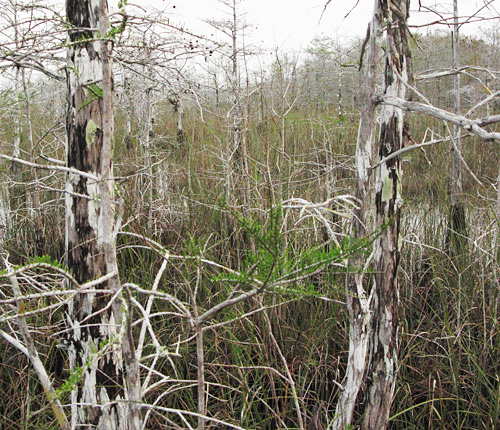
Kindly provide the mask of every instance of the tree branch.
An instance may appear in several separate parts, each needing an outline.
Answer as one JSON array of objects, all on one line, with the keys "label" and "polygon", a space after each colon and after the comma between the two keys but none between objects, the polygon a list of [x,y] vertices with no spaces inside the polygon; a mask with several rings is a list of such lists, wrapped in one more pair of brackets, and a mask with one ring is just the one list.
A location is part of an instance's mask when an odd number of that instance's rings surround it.
[{"label": "tree branch", "polygon": [[43,165],[35,163],[30,162],[16,157],[10,156],[4,154],[0,154],[0,158],[20,164],[35,168],[47,170],[51,170],[60,171],[66,173],[78,175],[94,181],[98,181],[98,177],[90,173],[84,172],[80,170],[73,168],[66,167],[57,165]]},{"label": "tree branch", "polygon": [[456,125],[466,130],[472,134],[476,135],[485,140],[500,140],[500,132],[489,132],[480,127],[500,121],[500,116],[498,115],[475,120],[469,119],[462,115],[456,114],[450,112],[433,106],[420,103],[407,101],[393,96],[378,95],[374,98],[374,102],[378,104],[385,104],[397,107],[409,111],[418,112]]}]

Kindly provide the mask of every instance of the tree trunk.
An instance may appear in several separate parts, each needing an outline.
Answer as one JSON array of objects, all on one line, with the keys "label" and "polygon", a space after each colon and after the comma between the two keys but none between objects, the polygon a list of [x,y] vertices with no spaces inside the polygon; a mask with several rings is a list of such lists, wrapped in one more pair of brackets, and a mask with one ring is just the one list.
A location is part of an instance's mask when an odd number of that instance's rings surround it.
[{"label": "tree trunk", "polygon": [[175,100],[176,100],[176,104],[174,105],[174,109],[176,114],[177,134],[177,143],[179,147],[183,147],[185,143],[185,135],[183,126],[184,104],[181,95],[178,95]]},{"label": "tree trunk", "polygon": [[127,75],[127,73],[122,66],[122,71],[124,78],[123,90],[126,114],[125,137],[125,142],[126,148],[129,152],[132,148],[133,141],[132,136],[132,129],[133,107],[133,102],[131,92],[131,88],[130,79]]},{"label": "tree trunk", "polygon": [[205,379],[205,361],[204,357],[203,334],[202,326],[197,324],[196,329],[196,345],[197,367],[197,384],[198,406],[198,412],[201,416],[198,417],[198,430],[204,430],[205,428],[206,421],[204,417],[206,414]]},{"label": "tree trunk", "polygon": [[[14,128],[13,149],[12,156],[19,159],[21,152],[21,115],[22,117],[21,108],[21,91],[20,87],[21,75],[21,71],[19,67],[16,68],[15,88],[16,106],[17,112],[14,124]],[[19,168],[17,164],[13,161],[12,168],[13,174],[16,181],[20,179],[18,172]]]},{"label": "tree trunk", "polygon": [[[21,85],[20,81],[21,77],[21,69],[17,67],[14,87],[15,107],[14,131],[12,156],[16,158],[20,158],[21,152],[21,138],[22,134],[21,121],[22,114],[21,99]],[[9,177],[14,183],[11,194],[11,199],[12,214],[14,218],[13,225],[15,225],[20,216],[20,210],[23,205],[23,194],[24,192],[22,184],[23,181],[21,168],[15,161],[10,166]]]},{"label": "tree trunk", "polygon": [[232,63],[231,84],[231,89],[233,100],[233,104],[230,117],[230,135],[231,147],[230,147],[232,163],[232,169],[238,177],[244,170],[243,166],[246,160],[244,158],[244,151],[242,143],[243,124],[242,114],[241,93],[238,45],[237,47],[238,28],[237,9],[236,0],[233,0],[232,8],[233,20],[231,29],[232,37],[232,54],[231,59]]},{"label": "tree trunk", "polygon": [[[450,255],[459,257],[465,253],[466,230],[467,230],[464,204],[460,201],[463,190],[462,185],[461,151],[462,145],[460,137],[460,127],[454,124],[453,129],[452,161],[451,166],[450,203],[450,214],[448,224],[448,242]],[[454,23],[452,35],[452,66],[454,70],[458,70],[459,64],[459,35],[458,12],[458,0],[454,0]],[[454,105],[454,113],[459,115],[461,110],[460,89],[460,74],[455,72],[454,79],[453,99]]]},{"label": "tree trunk", "polygon": [[[15,89],[16,105],[17,113],[14,125],[13,154],[12,152],[12,156],[19,159],[21,152],[21,114],[21,70],[20,65],[16,66]],[[18,23],[19,25],[18,16],[18,5],[17,3],[13,5],[14,34],[16,50],[20,49],[21,42],[19,32]],[[19,166],[14,162],[12,164],[12,172],[15,182],[21,182],[22,180],[19,170]],[[20,204],[18,193],[15,193],[16,201],[15,203],[16,207]]]},{"label": "tree trunk", "polygon": [[[367,286],[371,281],[367,279],[363,271],[365,264],[365,256],[361,250],[350,259],[349,266],[356,267],[356,273],[349,275],[347,283],[347,305],[350,323],[348,364],[342,390],[337,404],[335,416],[330,428],[336,430],[343,430],[351,425],[354,410],[365,373],[371,315],[369,307],[370,303]],[[354,213],[351,236],[354,240],[364,238],[373,231],[372,199],[370,188],[370,169],[373,159],[373,147],[375,128],[375,115],[376,107],[373,101],[377,78],[377,62],[380,49],[382,26],[382,11],[380,1],[376,0],[372,19],[367,36],[368,48],[365,77],[366,98],[359,125],[356,150],[356,196],[359,208]]]},{"label": "tree trunk", "polygon": [[[370,330],[370,362],[367,375],[368,391],[364,407],[362,429],[369,430],[375,429],[379,430],[387,428],[396,379],[398,346],[397,334],[399,326],[398,317],[398,304],[399,299],[397,274],[400,254],[399,245],[401,194],[401,161],[399,156],[381,164],[376,169],[375,200],[377,236],[374,247],[375,280],[371,306],[372,316],[372,324]],[[385,94],[403,99],[406,93],[408,50],[406,25],[409,8],[409,0],[394,0],[387,5],[384,1],[381,6],[387,24],[384,81]],[[404,119],[402,109],[384,104],[381,111],[381,120],[378,153],[379,161],[402,148]]]},{"label": "tree trunk", "polygon": [[109,273],[115,275],[102,286],[110,290],[110,294],[79,294],[69,303],[68,325],[72,329],[69,350],[70,368],[76,379],[72,392],[72,427],[78,429],[141,429],[140,412],[136,403],[141,401],[138,369],[130,333],[123,333],[126,304],[122,301],[116,256],[116,231],[114,192],[112,177],[111,147],[113,132],[112,73],[110,58],[111,42],[98,38],[106,34],[108,25],[106,0],[66,0],[67,19],[72,26],[68,33],[68,56],[67,162],[68,166],[94,175],[99,179],[95,181],[79,175],[69,174],[66,184],[66,239],[67,265],[78,282],[83,283]]},{"label": "tree trunk", "polygon": [[[243,107],[241,100],[240,64],[239,59],[238,41],[240,25],[237,13],[237,0],[232,0],[232,3],[224,3],[231,8],[232,19],[229,29],[231,36],[231,65],[230,78],[232,105],[227,114],[226,159],[225,168],[225,195],[226,203],[232,208],[242,207],[244,215],[248,206],[248,197],[245,192],[244,177],[248,173],[244,133]],[[235,253],[235,264],[238,268],[241,258],[241,251],[245,246],[245,235],[239,232],[235,216],[228,212],[225,221],[225,234],[230,240],[230,244]]]},{"label": "tree trunk", "polygon": [[[32,192],[27,192],[27,205],[30,212],[30,218],[33,220],[35,228],[35,247],[34,254],[37,255],[42,254],[44,249],[43,230],[43,224],[40,200],[40,188],[38,180],[38,175],[36,169],[32,167],[31,170],[31,177],[34,184],[34,188]],[[21,73],[22,84],[24,96],[26,128],[26,131],[29,155],[29,161],[34,164],[36,160],[34,153],[35,151],[35,147],[33,139],[33,134],[31,117],[30,96],[25,72],[22,68]]]},{"label": "tree trunk", "polygon": [[[154,107],[153,96],[153,82],[152,80],[154,71],[152,66],[148,64],[145,71],[150,79],[146,88],[145,95],[142,130],[141,143],[142,156],[143,160],[142,164],[145,168],[146,177],[141,186],[142,191],[145,195],[145,201],[147,213],[147,224],[146,226],[148,234],[151,234],[153,230],[153,194],[154,180],[152,156],[151,148],[154,137],[154,116],[153,111]],[[150,49],[146,49],[146,58],[150,60],[151,56]]]},{"label": "tree trunk", "polygon": [[8,236],[9,229],[10,225],[10,218],[11,214],[9,200],[8,187],[3,187],[0,191],[0,248],[3,248],[4,243]]}]

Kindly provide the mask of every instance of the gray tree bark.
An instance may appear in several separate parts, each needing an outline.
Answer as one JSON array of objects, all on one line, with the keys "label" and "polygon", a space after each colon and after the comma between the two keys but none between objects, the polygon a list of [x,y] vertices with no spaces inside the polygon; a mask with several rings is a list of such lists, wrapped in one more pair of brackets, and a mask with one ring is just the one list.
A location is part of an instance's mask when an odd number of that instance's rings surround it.
[{"label": "gray tree bark", "polygon": [[[463,191],[462,182],[462,163],[461,159],[462,145],[460,137],[460,129],[457,125],[453,125],[453,135],[451,172],[450,197],[450,216],[448,224],[449,232],[448,231],[449,250],[451,256],[459,256],[463,254],[465,249],[466,225],[465,209],[461,200],[461,196]],[[458,12],[458,0],[454,0],[454,22],[452,36],[452,66],[455,71],[459,71],[459,33]],[[454,80],[453,98],[454,106],[454,114],[460,114],[461,105],[460,94],[460,73],[454,73]]]},{"label": "gray tree bark", "polygon": [[5,187],[0,190],[0,247],[2,247],[4,242],[7,238],[10,225],[9,221],[11,215],[9,199],[8,189],[9,188]]},{"label": "gray tree bark", "polygon": [[365,76],[366,100],[360,121],[356,153],[356,195],[359,207],[353,218],[352,235],[354,239],[360,239],[373,233],[377,234],[373,252],[375,271],[372,287],[363,273],[371,263],[362,255],[356,255],[349,261],[350,265],[358,268],[359,272],[349,276],[347,302],[350,320],[349,343],[349,356],[346,376],[338,402],[335,416],[330,428],[338,430],[351,426],[354,420],[354,411],[358,403],[357,398],[366,374],[367,392],[363,406],[359,405],[363,429],[383,429],[387,427],[396,377],[397,357],[398,293],[397,272],[399,261],[399,211],[402,203],[401,194],[401,163],[397,156],[386,159],[402,148],[403,132],[403,109],[386,103],[382,107],[380,117],[381,122],[378,146],[378,160],[382,161],[375,164],[375,223],[371,211],[373,205],[370,187],[370,177],[375,125],[375,105],[384,97],[375,97],[376,69],[383,28],[385,22],[384,96],[405,100],[409,56],[407,37],[408,0],[393,0],[388,2],[376,0],[373,16],[365,42],[368,48],[367,67]]},{"label": "gray tree bark", "polygon": [[[349,314],[349,348],[347,369],[337,405],[334,419],[331,424],[330,428],[336,430],[342,430],[351,425],[358,395],[364,378],[367,359],[369,332],[371,321],[369,289],[370,280],[364,272],[365,262],[365,257],[361,251],[350,258],[349,265],[357,268],[357,272],[350,275],[347,282],[347,306]],[[358,207],[354,213],[351,236],[354,240],[363,238],[372,233],[374,229],[373,208],[373,200],[370,188],[370,168],[373,158],[373,148],[376,125],[375,120],[376,106],[373,100],[377,79],[377,65],[380,48],[382,31],[382,7],[379,0],[375,0],[373,17],[367,35],[367,42],[368,47],[364,85],[366,90],[365,102],[361,116],[358,131],[355,162],[356,162],[356,195]]]},{"label": "gray tree bark", "polygon": [[141,429],[140,411],[137,403],[141,401],[138,366],[130,333],[125,325],[126,305],[122,300],[116,255],[116,238],[120,216],[116,217],[116,206],[112,177],[112,141],[113,131],[112,72],[109,54],[113,43],[105,39],[108,27],[106,0],[66,0],[67,19],[72,27],[68,32],[67,73],[68,94],[67,129],[67,166],[97,176],[97,182],[83,175],[69,174],[66,183],[66,241],[67,264],[77,281],[82,283],[109,273],[116,275],[105,284],[111,294],[78,294],[69,305],[68,324],[71,329],[69,355],[71,371],[77,376],[72,392],[72,427],[78,429]]},{"label": "gray tree bark", "polygon": [[[147,231],[149,235],[153,230],[153,200],[154,176],[153,172],[152,147],[154,136],[154,119],[153,80],[154,72],[152,64],[144,65],[144,74],[148,76],[147,88],[145,89],[143,119],[142,124],[141,147],[143,163],[145,167],[146,177],[142,182],[143,192],[145,195],[145,202],[147,213]],[[151,48],[145,48],[146,61],[150,60],[151,56]]]},{"label": "gray tree bark", "polygon": [[[397,370],[398,341],[397,337],[399,325],[398,316],[399,296],[397,275],[400,255],[399,246],[401,195],[401,177],[402,173],[400,157],[395,157],[378,165],[375,170],[375,199],[377,238],[374,244],[374,256],[375,274],[371,307],[372,319],[370,330],[369,353],[370,361],[367,374],[367,397],[364,405],[362,430],[387,429],[395,386]],[[386,3],[381,1],[381,8],[386,24],[386,48],[384,62],[384,94],[405,100],[409,52],[407,38],[407,22],[409,10],[409,0],[393,0]],[[404,123],[403,110],[390,105],[383,105],[381,111],[381,120],[377,159],[382,160],[403,147],[403,127]]]},{"label": "gray tree bark", "polygon": [[[221,24],[219,29],[231,37],[231,50],[229,55],[230,67],[228,75],[231,91],[231,106],[226,115],[227,130],[226,135],[226,148],[224,172],[225,180],[224,186],[226,204],[233,208],[241,207],[246,215],[249,198],[247,194],[248,187],[248,168],[245,132],[244,109],[242,102],[240,59],[241,53],[238,43],[243,34],[244,25],[241,21],[238,12],[239,0],[218,0],[229,9],[231,17],[229,21]],[[230,240],[231,247],[236,251],[235,263],[239,266],[241,249],[245,247],[246,236],[238,230],[237,221],[233,214],[227,213],[225,217],[225,234]]]}]

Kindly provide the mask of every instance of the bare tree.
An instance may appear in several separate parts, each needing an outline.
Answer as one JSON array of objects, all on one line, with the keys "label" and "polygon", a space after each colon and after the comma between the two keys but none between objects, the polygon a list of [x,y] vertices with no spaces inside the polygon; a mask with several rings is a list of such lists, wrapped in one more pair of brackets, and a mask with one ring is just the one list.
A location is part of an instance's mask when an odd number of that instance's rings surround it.
[{"label": "bare tree", "polygon": [[[407,41],[408,0],[387,2],[376,0],[373,15],[367,35],[368,55],[365,76],[367,99],[360,121],[356,154],[356,196],[359,200],[359,209],[353,221],[353,237],[361,238],[376,234],[373,253],[366,262],[363,256],[352,257],[351,264],[355,264],[360,272],[349,276],[347,302],[350,319],[348,368],[345,381],[341,391],[332,428],[341,430],[352,424],[358,395],[366,373],[368,384],[368,396],[364,408],[363,429],[387,428],[395,381],[397,364],[398,292],[397,274],[399,259],[399,210],[401,206],[401,167],[399,158],[392,158],[390,163],[378,163],[375,172],[375,224],[373,224],[370,182],[373,138],[375,127],[375,103],[373,98],[375,91],[377,58],[381,41],[380,37],[385,21],[384,94],[405,98],[409,49]],[[403,132],[403,110],[384,105],[380,114],[381,121],[378,148],[378,159],[382,160],[402,148]],[[369,266],[371,257],[374,258],[375,273],[372,286],[364,273]]]},{"label": "bare tree", "polygon": [[[225,112],[226,120],[226,141],[224,159],[224,188],[226,204],[232,207],[241,207],[245,215],[248,208],[249,194],[248,162],[247,157],[245,119],[244,99],[246,95],[242,89],[242,70],[241,63],[244,47],[242,46],[246,27],[241,9],[242,0],[218,0],[225,7],[228,18],[221,20],[209,20],[208,22],[229,41],[229,48],[225,51],[221,51],[224,59],[227,63],[226,70],[226,77],[229,88],[229,109]],[[228,213],[225,217],[225,235],[230,239],[232,244],[239,250],[238,242],[243,238],[238,230],[234,216]],[[218,99],[218,89],[217,74],[213,73],[216,95]]]},{"label": "bare tree", "polygon": [[[32,75],[37,75],[33,69],[58,79],[62,79],[57,73],[51,72],[42,63],[45,51],[58,51],[57,43],[61,34],[56,29],[58,11],[42,3],[33,4],[23,1],[9,0],[4,2],[0,16],[0,33],[2,40],[0,47],[0,64],[2,73],[13,76],[14,131],[12,141],[12,156],[18,159],[25,150],[31,162],[35,161],[35,147],[31,108],[32,89],[29,82]],[[35,224],[34,239],[35,253],[42,253],[43,249],[42,231],[43,225],[41,214],[40,189],[40,183],[35,170],[31,170],[31,183],[25,184],[22,172],[19,165],[15,162],[11,166],[10,176],[13,192],[11,196],[15,219],[13,226],[20,219],[18,210],[25,204],[27,215],[26,219]],[[49,65],[54,60],[45,62]],[[44,46],[43,50],[39,49],[40,45]],[[57,55],[53,55],[53,59],[57,59]]]},{"label": "bare tree", "polygon": [[[370,309],[371,295],[369,291],[370,278],[363,272],[366,264],[363,254],[359,252],[350,259],[349,264],[358,268],[358,272],[350,275],[347,282],[347,307],[349,315],[349,348],[347,369],[337,405],[334,419],[330,428],[340,430],[350,426],[353,419],[353,415],[360,389],[364,379],[372,317]],[[358,207],[355,211],[352,226],[352,235],[354,239],[366,238],[374,229],[374,225],[371,189],[370,168],[372,163],[374,139],[376,126],[375,122],[376,106],[372,99],[375,93],[377,78],[377,68],[382,32],[383,9],[380,0],[375,0],[373,17],[368,29],[366,42],[368,46],[365,76],[366,99],[360,120],[357,139],[355,160],[356,166],[355,174],[356,186],[355,195],[358,201]]]},{"label": "bare tree", "polygon": [[9,199],[8,188],[3,188],[0,192],[0,246],[3,246],[4,242],[8,236],[9,225],[10,213],[10,208]]},{"label": "bare tree", "polygon": [[145,195],[145,201],[147,208],[147,223],[146,227],[149,235],[153,229],[153,209],[154,187],[152,148],[154,143],[154,77],[154,69],[150,61],[154,44],[152,40],[150,41],[144,40],[144,61],[142,69],[143,76],[147,77],[146,87],[144,93],[143,107],[142,111],[143,115],[140,122],[141,128],[140,145],[142,153],[142,163],[145,167],[145,178],[142,182],[141,187]]},{"label": "bare tree", "polygon": [[[30,212],[30,217],[33,221],[35,226],[35,254],[40,254],[43,250],[43,225],[40,200],[40,189],[37,170],[31,167],[31,176],[34,184],[34,188],[33,192],[27,194],[27,205]],[[27,138],[29,159],[32,163],[35,162],[35,145],[33,137],[33,131],[30,102],[31,103],[30,93],[26,76],[26,71],[23,67],[21,71],[21,77],[24,99],[26,131]]]},{"label": "bare tree", "polygon": [[106,274],[113,274],[106,284],[112,295],[79,294],[70,302],[67,323],[70,329],[69,359],[71,371],[81,379],[72,390],[72,425],[83,429],[90,425],[100,429],[118,428],[139,430],[141,426],[139,404],[140,398],[139,371],[130,331],[125,332],[126,305],[123,301],[116,257],[116,237],[120,224],[120,211],[114,196],[114,187],[112,179],[113,90],[110,54],[113,42],[108,38],[109,31],[106,0],[89,0],[85,1],[67,0],[66,7],[68,21],[71,26],[68,32],[68,59],[67,74],[68,96],[67,127],[67,166],[93,175],[95,179],[77,174],[68,175],[66,186],[66,242],[67,264],[78,282],[83,283]]},{"label": "bare tree", "polygon": [[[370,331],[369,353],[370,361],[367,377],[368,393],[364,408],[362,429],[384,429],[388,426],[397,373],[399,314],[398,270],[399,260],[400,209],[403,202],[401,193],[402,185],[401,180],[402,174],[401,161],[398,156],[378,165],[375,170],[375,201],[377,237],[374,244],[374,258],[375,272],[371,306],[372,324]],[[386,47],[384,59],[384,94],[405,99],[410,57],[409,53],[407,21],[409,13],[409,0],[394,1],[382,4],[382,13],[387,24],[385,41]],[[403,131],[404,125],[403,110],[383,104],[380,115],[381,119],[378,149],[378,159],[382,160],[403,148]]]},{"label": "bare tree", "polygon": [[[464,250],[466,231],[465,209],[461,200],[463,191],[462,182],[462,143],[460,135],[461,131],[459,126],[453,124],[452,149],[452,159],[450,177],[450,203],[449,228],[448,237],[451,255],[462,254]],[[458,72],[453,75],[453,105],[455,114],[460,114],[461,106],[460,88],[459,59],[459,47],[460,43],[459,30],[458,0],[453,0],[453,21],[452,44],[452,69]]]}]

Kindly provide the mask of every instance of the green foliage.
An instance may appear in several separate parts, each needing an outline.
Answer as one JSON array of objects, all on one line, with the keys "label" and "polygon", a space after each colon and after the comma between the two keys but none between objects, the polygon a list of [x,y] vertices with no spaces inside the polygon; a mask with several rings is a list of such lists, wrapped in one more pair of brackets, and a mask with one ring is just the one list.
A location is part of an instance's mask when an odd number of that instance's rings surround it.
[{"label": "green foliage", "polygon": [[66,266],[59,262],[57,259],[53,258],[49,255],[45,254],[46,255],[39,256],[35,256],[26,264],[36,264],[41,263],[45,264],[62,269],[66,271],[68,270]]},{"label": "green foliage", "polygon": [[74,389],[82,382],[83,378],[84,368],[80,366],[78,366],[75,371],[70,371],[70,375],[62,384],[59,388],[55,390],[57,396],[60,400],[65,395],[69,393]]},{"label": "green foliage", "polygon": [[[44,255],[40,256],[35,256],[28,260],[25,264],[21,265],[15,265],[13,268],[14,270],[18,270],[26,267],[34,265],[34,266],[39,265],[44,267],[45,270],[49,266],[60,269],[68,273],[70,273],[69,269],[63,264],[56,259],[51,257],[50,255]],[[0,276],[5,276],[10,272],[4,269],[0,271]]]},{"label": "green foliage", "polygon": [[[228,281],[232,283],[255,286],[255,280],[260,281],[263,286],[271,286],[273,293],[307,297],[319,296],[324,293],[316,290],[316,284],[307,280],[311,277],[320,275],[326,268],[334,263],[339,263],[339,271],[347,271],[345,264],[347,257],[356,252],[361,252],[368,256],[371,251],[372,243],[375,236],[354,240],[346,236],[338,247],[331,242],[328,247],[321,245],[306,246],[301,249],[283,248],[283,235],[281,231],[283,215],[281,205],[271,207],[265,222],[237,214],[238,225],[255,241],[255,252],[248,252],[243,261],[241,273],[226,273],[214,275],[211,280],[218,282]],[[191,240],[189,247],[189,255],[198,255],[199,245]]]},{"label": "green foliage", "polygon": [[283,271],[286,258],[286,249],[282,254],[282,236],[281,229],[282,211],[281,206],[277,205],[269,210],[267,222],[263,223],[255,219],[245,218],[240,214],[237,219],[240,226],[248,235],[254,239],[257,246],[255,254],[252,253],[247,256],[245,266],[249,269],[255,267],[255,275],[260,281],[267,282],[272,281],[275,276]]},{"label": "green foliage", "polygon": [[184,248],[183,255],[186,257],[198,257],[202,255],[203,251],[203,238],[199,237],[195,237],[193,234],[188,234],[188,238],[184,239]]},{"label": "green foliage", "polygon": [[111,39],[115,39],[118,35],[122,34],[125,30],[128,17],[125,11],[125,8],[127,4],[127,0],[119,0],[118,3],[118,8],[119,8],[122,15],[122,19],[117,27],[111,27],[111,29],[107,32],[105,37]]},{"label": "green foliage", "polygon": [[83,109],[85,108],[93,102],[97,100],[102,100],[103,98],[103,89],[98,85],[94,83],[90,84],[85,86],[85,87],[87,91],[87,96],[86,98],[79,107],[79,109]]},{"label": "green foliage", "polygon": [[87,89],[94,95],[96,99],[102,99],[103,97],[103,89],[98,85],[94,83],[86,86]]},{"label": "green foliage", "polygon": [[125,24],[123,20],[118,27],[111,27],[111,29],[106,33],[105,38],[111,39],[115,39],[117,35],[118,35],[124,32],[125,28]]}]

